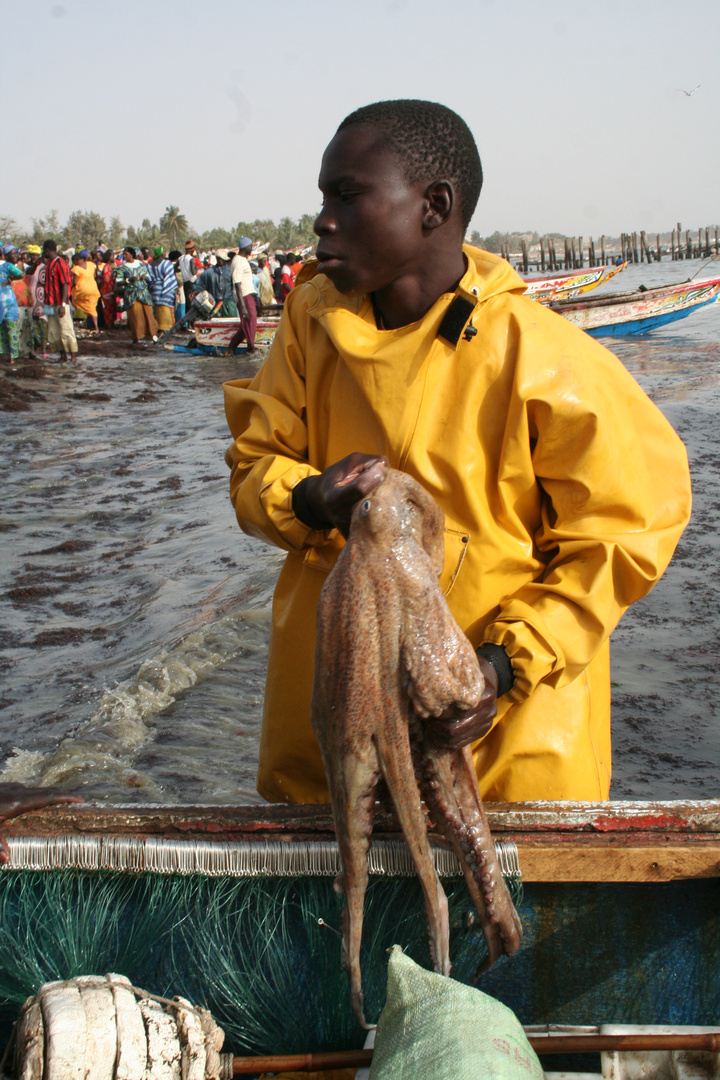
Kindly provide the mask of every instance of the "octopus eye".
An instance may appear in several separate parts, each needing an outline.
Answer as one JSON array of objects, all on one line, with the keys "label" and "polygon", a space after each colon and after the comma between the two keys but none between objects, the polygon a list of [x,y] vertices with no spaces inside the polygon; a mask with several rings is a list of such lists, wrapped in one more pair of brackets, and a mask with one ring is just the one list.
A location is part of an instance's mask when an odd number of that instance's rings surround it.
[{"label": "octopus eye", "polygon": [[364,515],[368,514],[371,506],[371,501],[368,499],[363,502],[361,506],[361,510]]}]

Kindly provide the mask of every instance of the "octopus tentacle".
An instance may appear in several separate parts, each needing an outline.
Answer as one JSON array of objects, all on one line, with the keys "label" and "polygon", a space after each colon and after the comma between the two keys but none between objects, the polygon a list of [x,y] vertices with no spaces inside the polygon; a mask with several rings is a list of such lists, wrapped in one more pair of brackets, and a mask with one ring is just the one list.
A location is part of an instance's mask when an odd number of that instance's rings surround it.
[{"label": "octopus tentacle", "polygon": [[422,771],[421,789],[425,803],[436,825],[456,851],[488,946],[488,958],[479,968],[476,977],[490,966],[503,954],[511,955],[518,949],[522,936],[521,924],[500,870],[492,838],[479,795],[469,748],[458,751],[443,751],[425,747]]},{"label": "octopus tentacle", "polygon": [[421,810],[420,792],[416,778],[407,726],[404,726],[403,737],[395,739],[388,745],[380,732],[375,735],[380,764],[404,838],[418,875],[423,893],[429,936],[431,958],[434,970],[446,976],[450,974],[448,905],[444,890],[436,874],[424,816]]},{"label": "octopus tentacle", "polygon": [[334,883],[335,891],[346,896],[342,917],[342,964],[349,977],[352,1005],[361,1025],[368,1030],[374,1026],[367,1023],[365,1018],[360,963],[360,950],[362,934],[364,901],[368,880],[367,856],[374,819],[375,791],[380,774],[377,768],[358,767],[358,762],[353,762],[347,774],[338,769],[329,780],[342,868]]}]

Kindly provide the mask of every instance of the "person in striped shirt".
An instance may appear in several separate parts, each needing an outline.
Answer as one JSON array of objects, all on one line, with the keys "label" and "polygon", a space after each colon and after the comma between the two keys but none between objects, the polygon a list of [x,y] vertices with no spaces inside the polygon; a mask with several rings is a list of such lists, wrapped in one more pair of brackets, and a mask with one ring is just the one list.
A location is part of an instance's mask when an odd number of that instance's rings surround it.
[{"label": "person in striped shirt", "polygon": [[62,255],[58,255],[55,240],[45,240],[42,257],[47,266],[45,284],[45,313],[48,319],[48,344],[51,352],[60,352],[60,360],[64,362],[69,357],[74,359],[78,351],[69,297],[72,280],[69,262]]},{"label": "person in striped shirt", "polygon": [[154,309],[154,315],[158,325],[158,330],[162,332],[170,329],[174,325],[175,310],[178,288],[175,267],[165,256],[163,246],[156,246],[153,252],[154,258],[147,264],[150,292]]}]

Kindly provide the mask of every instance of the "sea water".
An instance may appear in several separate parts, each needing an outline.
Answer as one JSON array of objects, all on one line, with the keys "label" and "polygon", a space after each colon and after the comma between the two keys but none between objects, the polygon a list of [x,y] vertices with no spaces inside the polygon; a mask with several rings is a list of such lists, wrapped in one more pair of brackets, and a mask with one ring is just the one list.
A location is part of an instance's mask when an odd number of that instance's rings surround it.
[{"label": "sea water", "polygon": [[[230,502],[224,453],[230,441],[223,412],[222,383],[257,370],[246,361],[145,350],[118,356],[83,356],[75,367],[47,363],[21,376],[4,372],[23,411],[0,411],[0,779],[60,785],[108,802],[260,802],[254,787],[270,622],[269,603],[284,554],[240,532]],[[718,522],[720,518],[720,303],[699,314],[641,338],[605,340],[677,429],[687,444],[694,484],[694,517],[664,578],[651,595],[626,613],[612,638],[614,798],[709,798],[720,791],[719,687],[720,601]],[[665,262],[628,268],[601,290],[613,291],[680,280],[695,273],[701,264]],[[701,276],[714,276],[712,263]]]}]

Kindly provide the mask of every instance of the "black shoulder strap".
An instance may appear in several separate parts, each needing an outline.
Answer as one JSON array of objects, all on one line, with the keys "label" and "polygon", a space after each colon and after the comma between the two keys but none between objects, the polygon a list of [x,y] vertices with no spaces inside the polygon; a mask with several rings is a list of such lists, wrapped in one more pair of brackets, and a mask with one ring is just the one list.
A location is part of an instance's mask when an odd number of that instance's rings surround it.
[{"label": "black shoulder strap", "polygon": [[455,349],[464,328],[475,308],[475,304],[461,295],[457,295],[451,303],[439,327],[437,336],[441,337]]}]

